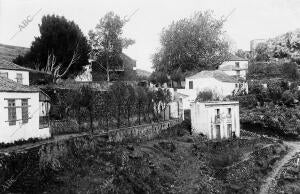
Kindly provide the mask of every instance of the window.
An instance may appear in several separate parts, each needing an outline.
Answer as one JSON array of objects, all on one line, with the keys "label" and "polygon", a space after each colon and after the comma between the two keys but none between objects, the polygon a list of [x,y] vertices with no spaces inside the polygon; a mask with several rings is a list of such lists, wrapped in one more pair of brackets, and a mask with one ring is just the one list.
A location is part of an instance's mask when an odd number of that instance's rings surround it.
[{"label": "window", "polygon": [[8,78],[8,73],[6,72],[0,72],[0,76],[3,77]]},{"label": "window", "polygon": [[238,68],[240,67],[239,62],[235,62],[235,67]]},{"label": "window", "polygon": [[193,81],[189,81],[189,89],[193,89]]},{"label": "window", "polygon": [[21,106],[22,110],[22,123],[28,123],[28,99],[24,99],[20,100],[22,101],[22,108]]},{"label": "window", "polygon": [[228,116],[231,117],[231,108],[228,108]]},{"label": "window", "polygon": [[16,80],[17,78],[17,83],[23,84],[23,80],[22,75],[21,73],[17,73],[17,77]]},{"label": "window", "polygon": [[215,122],[220,122],[220,109],[216,109]]},{"label": "window", "polygon": [[8,102],[8,119],[9,125],[16,125],[16,107],[15,100],[13,99],[9,99]]},{"label": "window", "polygon": [[238,77],[239,75],[240,77],[240,70],[238,70],[236,72]]},{"label": "window", "polygon": [[220,109],[216,109],[216,113],[219,117],[220,113]]}]

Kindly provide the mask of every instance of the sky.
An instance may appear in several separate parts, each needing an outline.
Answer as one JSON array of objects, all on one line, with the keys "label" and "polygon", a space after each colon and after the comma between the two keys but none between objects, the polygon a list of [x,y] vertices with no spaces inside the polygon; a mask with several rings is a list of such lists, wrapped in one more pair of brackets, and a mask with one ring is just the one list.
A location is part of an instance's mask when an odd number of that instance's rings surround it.
[{"label": "sky", "polygon": [[[224,30],[231,41],[233,49],[240,49],[249,50],[250,46],[250,41],[254,39],[266,39],[300,28],[300,0],[105,0],[85,0],[81,1],[69,0],[0,0],[0,43],[19,46],[30,47],[31,43],[35,37],[39,36],[39,30],[38,26],[43,15],[54,14],[64,16],[78,24],[84,34],[87,35],[89,30],[94,29],[100,18],[104,16],[107,12],[112,11],[121,16],[128,16],[137,11],[131,18],[130,22],[124,27],[124,36],[136,40],[135,44],[123,51],[137,62],[137,68],[147,70],[151,70],[152,64],[151,57],[160,47],[159,39],[163,28],[168,26],[174,21],[191,16],[194,12],[199,11],[212,10],[216,18],[230,15],[224,26]],[[27,25],[21,23],[27,18],[33,18]],[[20,25],[24,26],[20,32]]]}]

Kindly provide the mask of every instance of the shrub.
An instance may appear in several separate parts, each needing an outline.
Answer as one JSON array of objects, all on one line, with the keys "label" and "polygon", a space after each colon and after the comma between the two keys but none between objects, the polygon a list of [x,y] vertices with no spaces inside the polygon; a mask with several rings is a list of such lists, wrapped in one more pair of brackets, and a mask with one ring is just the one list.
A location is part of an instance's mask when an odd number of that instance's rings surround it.
[{"label": "shrub", "polygon": [[256,107],[258,103],[258,101],[255,95],[251,94],[248,95],[238,96],[231,97],[230,99],[232,100],[239,101],[240,106],[246,108],[251,109]]},{"label": "shrub", "polygon": [[217,95],[213,90],[207,89],[208,90],[200,91],[197,96],[196,101],[200,102],[209,101],[216,101],[220,100],[220,97],[218,96]]},{"label": "shrub", "polygon": [[294,96],[291,91],[287,90],[282,94],[282,100],[285,105],[290,106],[294,103]]},{"label": "shrub", "polygon": [[289,62],[291,63],[284,63],[282,67],[282,72],[285,76],[286,77],[289,79],[297,80],[300,77],[299,74],[297,67],[297,63],[293,62]]}]

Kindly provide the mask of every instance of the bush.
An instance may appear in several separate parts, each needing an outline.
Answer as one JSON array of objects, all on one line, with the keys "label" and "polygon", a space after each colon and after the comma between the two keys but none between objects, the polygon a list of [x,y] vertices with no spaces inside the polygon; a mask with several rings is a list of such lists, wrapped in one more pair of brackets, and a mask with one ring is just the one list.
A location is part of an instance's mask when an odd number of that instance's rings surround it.
[{"label": "bush", "polygon": [[295,80],[299,79],[300,75],[299,77],[298,67],[297,69],[297,63],[293,62],[289,62],[291,63],[284,63],[282,67],[282,72],[285,76],[286,78]]},{"label": "bush", "polygon": [[255,95],[251,94],[247,95],[239,96],[234,96],[230,98],[232,100],[239,101],[240,106],[246,108],[251,109],[256,107],[258,103],[258,101]]},{"label": "bush", "polygon": [[287,90],[282,94],[282,101],[285,105],[290,106],[292,106],[294,102],[294,96],[291,91]]},{"label": "bush", "polygon": [[196,101],[200,102],[211,101],[216,101],[220,100],[218,96],[211,90],[203,90],[205,91],[200,91],[197,96]]}]

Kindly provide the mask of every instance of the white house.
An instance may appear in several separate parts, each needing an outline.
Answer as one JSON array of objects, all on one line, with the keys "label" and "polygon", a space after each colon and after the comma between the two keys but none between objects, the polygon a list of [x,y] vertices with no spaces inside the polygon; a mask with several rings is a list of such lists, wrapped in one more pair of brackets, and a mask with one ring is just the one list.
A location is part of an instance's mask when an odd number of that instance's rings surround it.
[{"label": "white house", "polygon": [[14,81],[21,84],[25,85],[29,85],[29,70],[25,68],[8,61],[4,60],[0,60],[0,76],[5,77]]},{"label": "white house", "polygon": [[235,76],[240,77],[245,79],[248,69],[248,60],[234,55],[232,54],[230,54],[227,60],[222,63],[219,67],[218,69],[222,71],[228,75],[231,76]]},{"label": "white house", "polygon": [[39,115],[40,109],[39,100],[39,96],[40,90],[36,88],[31,87],[17,83],[9,79],[4,77],[0,77],[0,138],[0,142],[6,143],[15,141],[20,139],[37,138],[45,138],[50,136],[49,126],[44,128],[40,128],[39,123],[40,116]]},{"label": "white house", "polygon": [[[22,139],[37,138],[45,138],[50,137],[49,121],[48,117],[50,105],[49,102],[49,97],[38,88],[29,86],[29,72],[21,67],[13,63],[2,60],[0,63],[0,124],[0,142],[7,143]],[[17,79],[14,75],[18,76]],[[21,76],[17,74],[23,74]]]},{"label": "white house", "polygon": [[195,100],[197,96],[200,91],[211,90],[221,98],[225,97],[229,95],[232,95],[235,90],[239,87],[237,79],[234,78],[230,76],[219,70],[209,71],[204,70],[198,73],[185,79],[185,89],[183,90],[176,90],[181,93],[189,96],[189,100]]},{"label": "white house", "polygon": [[191,112],[191,123],[193,132],[199,134],[201,133],[205,135],[210,139],[220,139],[234,137],[240,137],[240,131],[239,108],[239,103],[234,101],[219,101],[217,102],[196,102],[192,103]]}]

